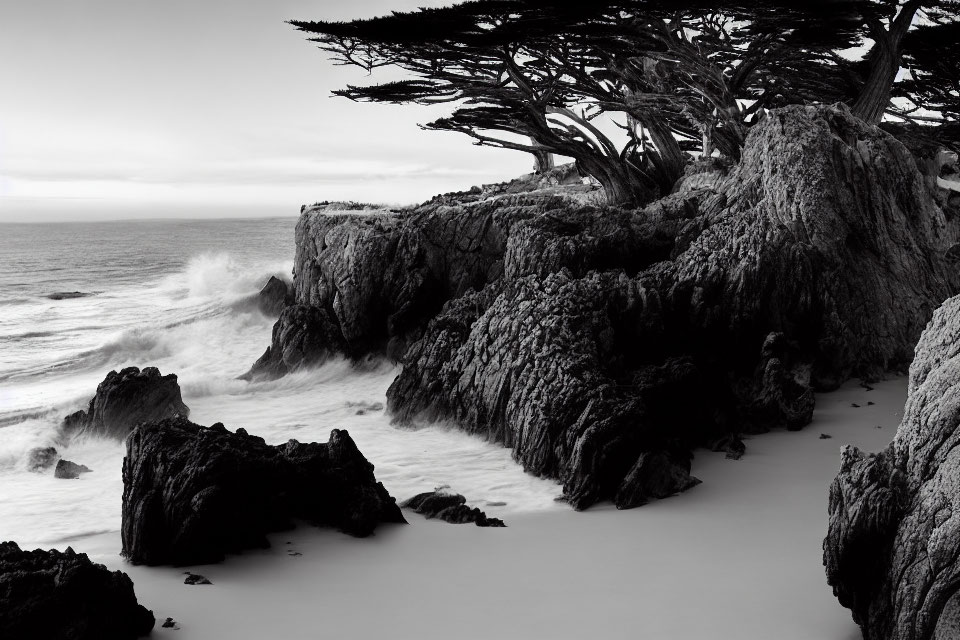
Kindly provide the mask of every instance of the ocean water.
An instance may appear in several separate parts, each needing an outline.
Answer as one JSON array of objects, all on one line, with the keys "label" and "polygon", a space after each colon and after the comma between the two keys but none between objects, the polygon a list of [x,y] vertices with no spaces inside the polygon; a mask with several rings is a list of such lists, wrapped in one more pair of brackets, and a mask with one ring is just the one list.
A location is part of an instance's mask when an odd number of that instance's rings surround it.
[{"label": "ocean water", "polygon": [[[326,440],[332,428],[346,428],[375,467],[377,477],[400,499],[446,484],[480,506],[490,502],[507,504],[486,509],[492,514],[561,509],[554,499],[561,491],[554,482],[525,474],[512,460],[508,450],[440,424],[395,429],[382,408],[387,388],[397,373],[396,365],[374,361],[357,365],[340,360],[272,382],[250,383],[237,379],[269,345],[273,321],[256,310],[255,294],[271,275],[291,276],[295,217],[255,220],[145,221],[63,224],[0,224],[0,540],[13,539],[25,547],[61,546],[94,533],[116,531],[120,528],[122,442],[92,438],[57,443],[57,427],[65,415],[85,406],[108,371],[126,366],[157,366],[163,374],[176,373],[193,421],[207,425],[220,420],[231,430],[242,427],[273,442]],[[56,480],[51,472],[28,472],[25,455],[33,447],[53,445],[66,458],[94,469],[77,480]]]}]

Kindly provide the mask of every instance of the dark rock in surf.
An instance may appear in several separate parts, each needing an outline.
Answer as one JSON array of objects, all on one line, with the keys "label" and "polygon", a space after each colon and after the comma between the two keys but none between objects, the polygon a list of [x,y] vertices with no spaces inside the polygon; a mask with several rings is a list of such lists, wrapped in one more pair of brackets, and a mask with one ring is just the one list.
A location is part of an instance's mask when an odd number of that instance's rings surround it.
[{"label": "dark rock in surf", "polygon": [[256,362],[248,373],[243,375],[242,379],[268,379],[280,377],[291,371],[317,365],[333,355],[344,352],[346,345],[339,328],[325,309],[307,305],[296,304],[285,307],[273,328],[273,343]]},{"label": "dark rock in surf", "polygon": [[244,549],[268,546],[267,533],[291,528],[295,519],[336,528],[355,536],[369,536],[381,522],[405,522],[394,500],[374,477],[373,466],[364,458],[346,431],[333,429],[328,443],[300,443],[294,440],[274,447],[240,429],[231,434],[219,422],[206,429],[181,417],[139,425],[127,440],[123,471],[122,535],[123,555],[136,564],[199,564],[219,561],[228,553],[237,553]]},{"label": "dark rock in surf", "polygon": [[92,470],[84,465],[78,464],[64,459],[60,459],[56,466],[54,474],[55,478],[64,479],[78,479],[81,474],[91,472]]},{"label": "dark rock in surf", "polygon": [[27,468],[31,471],[42,471],[48,469],[56,463],[58,458],[58,453],[56,448],[52,447],[39,447],[29,450],[27,456]]},{"label": "dark rock in surf", "polygon": [[189,585],[211,585],[213,584],[209,579],[202,575],[189,572],[187,572],[187,576],[184,580],[184,584]]},{"label": "dark rock in surf", "polygon": [[272,317],[278,317],[285,307],[293,303],[293,299],[292,284],[289,283],[275,276],[271,276],[269,280],[260,291],[258,295],[258,308],[265,315]]},{"label": "dark rock in surf", "polygon": [[489,517],[480,509],[466,505],[466,498],[461,495],[438,489],[432,492],[427,492],[419,494],[402,503],[400,507],[411,509],[429,519],[436,518],[455,524],[473,523],[480,527],[503,527],[507,526],[500,519]]},{"label": "dark rock in surf", "polygon": [[830,488],[828,532],[823,546],[827,578],[841,604],[850,609],[866,640],[943,640],[960,636],[960,530],[957,519],[960,509],[960,409],[955,389],[960,376],[960,297],[954,297],[937,310],[917,346],[911,369],[903,419],[891,444],[875,455],[847,445],[842,451],[840,469]]},{"label": "dark rock in surf", "polygon": [[[791,107],[778,110],[752,129],[740,165],[702,180],[687,175],[671,195],[636,211],[582,205],[555,193],[504,194],[494,198],[439,199],[397,214],[331,215],[322,209],[305,209],[298,224],[295,288],[300,315],[317,314],[318,331],[288,331],[283,315],[275,327],[273,344],[257,366],[276,375],[312,360],[301,353],[385,354],[402,360],[403,369],[388,392],[388,408],[399,423],[439,418],[508,446],[527,471],[561,480],[566,498],[578,509],[620,495],[625,507],[685,486],[688,452],[732,432],[755,433],[774,428],[798,429],[811,421],[815,389],[833,389],[852,376],[873,379],[910,362],[913,345],[935,306],[960,290],[960,274],[946,253],[960,238],[959,214],[937,204],[908,150],[891,136],[852,117],[843,107]],[[655,466],[670,478],[666,487],[644,470]]]},{"label": "dark rock in surf", "polygon": [[77,291],[73,291],[71,292],[57,292],[49,294],[46,297],[51,300],[60,301],[58,300],[72,299],[90,296],[94,294]]},{"label": "dark rock in surf", "polygon": [[138,423],[178,416],[189,416],[189,409],[183,402],[176,374],[161,375],[156,367],[146,367],[142,371],[136,367],[129,367],[119,371],[111,371],[100,384],[86,411],[78,411],[64,418],[62,429],[65,434],[71,436],[83,434],[111,437],[122,441]]},{"label": "dark rock in surf", "polygon": [[52,550],[22,551],[15,542],[2,542],[0,546],[0,636],[6,640],[64,639],[77,640],[127,640],[148,635],[156,622],[152,613],[138,603],[131,580],[125,573],[109,570],[102,565],[92,563],[86,554],[78,554],[69,548],[63,552]]}]

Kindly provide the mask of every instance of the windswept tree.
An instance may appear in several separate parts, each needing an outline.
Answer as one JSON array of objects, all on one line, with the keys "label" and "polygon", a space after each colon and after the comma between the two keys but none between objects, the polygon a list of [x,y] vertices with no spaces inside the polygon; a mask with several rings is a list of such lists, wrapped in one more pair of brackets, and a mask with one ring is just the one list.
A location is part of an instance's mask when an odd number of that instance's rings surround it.
[{"label": "windswept tree", "polygon": [[550,21],[534,20],[533,3],[510,0],[480,0],[438,9],[428,9],[345,23],[292,22],[297,28],[315,35],[312,39],[338,63],[358,66],[370,71],[385,66],[396,67],[418,78],[368,86],[350,86],[334,93],[356,100],[423,104],[456,103],[458,107],[451,116],[426,124],[425,128],[463,132],[473,138],[477,144],[523,151],[539,156],[550,153],[573,157],[582,171],[598,179],[612,203],[639,204],[655,198],[659,190],[642,157],[632,145],[616,141],[594,122],[600,111],[586,107],[562,71],[537,52],[535,45],[561,36],[570,23],[557,14]]},{"label": "windswept tree", "polygon": [[[866,119],[890,109],[893,80],[885,70],[890,51],[897,62],[905,56],[927,71],[916,73],[907,89],[925,104],[949,102],[953,94],[935,81],[950,73],[936,66],[932,50],[909,36],[913,18],[920,14],[941,39],[949,37],[950,12],[944,8],[957,0],[816,0],[801,7],[781,0],[599,0],[580,6],[543,0],[476,0],[456,5],[349,22],[292,22],[338,62],[372,71],[383,66],[401,69],[413,79],[341,89],[335,94],[362,101],[456,105],[452,114],[422,127],[464,133],[478,144],[533,153],[542,168],[552,153],[574,158],[581,170],[599,180],[611,203],[639,205],[671,189],[692,151],[738,158],[750,126],[771,108],[797,103],[848,101]],[[598,122],[616,113],[626,136],[611,137]],[[847,52],[870,36],[875,43],[867,59],[857,60]]]},{"label": "windswept tree", "polygon": [[[878,123],[890,109],[896,80],[905,61],[921,62],[922,74],[933,74],[935,84],[951,74],[951,70],[946,67],[937,68],[936,59],[937,52],[929,45],[935,43],[944,46],[939,53],[947,60],[956,60],[956,50],[960,43],[956,40],[957,30],[953,25],[960,19],[960,3],[956,0],[873,0],[873,11],[865,12],[865,23],[873,43],[863,66],[862,82],[852,108],[855,115],[870,123]],[[921,98],[931,88],[931,84],[922,82],[917,87]],[[941,75],[946,70],[946,76]]]}]

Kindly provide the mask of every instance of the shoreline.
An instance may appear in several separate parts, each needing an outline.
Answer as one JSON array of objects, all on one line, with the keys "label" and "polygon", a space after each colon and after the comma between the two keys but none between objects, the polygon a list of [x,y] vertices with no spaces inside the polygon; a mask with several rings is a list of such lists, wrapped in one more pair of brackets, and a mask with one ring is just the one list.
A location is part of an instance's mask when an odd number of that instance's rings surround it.
[{"label": "shoreline", "polygon": [[[158,617],[154,638],[172,630],[159,627],[167,616],[177,621],[177,638],[375,638],[585,638],[698,638],[855,640],[861,634],[847,611],[835,601],[820,564],[821,542],[826,532],[826,491],[839,463],[839,447],[850,443],[872,452],[886,445],[894,435],[907,393],[905,376],[875,384],[872,392],[851,381],[835,392],[819,395],[813,423],[799,432],[775,431],[746,439],[747,454],[739,461],[725,459],[724,454],[697,450],[692,473],[705,482],[682,495],[621,512],[607,502],[580,513],[569,510],[501,514],[494,508],[485,509],[493,517],[505,516],[507,529],[488,529],[429,520],[405,510],[409,525],[382,526],[372,538],[355,539],[341,533],[307,526],[271,535],[271,549],[244,552],[216,565],[154,568],[130,565],[119,557],[119,531],[55,544],[89,554],[92,560],[131,575],[138,599]],[[182,573],[188,569],[211,579],[213,586],[184,586]]]}]

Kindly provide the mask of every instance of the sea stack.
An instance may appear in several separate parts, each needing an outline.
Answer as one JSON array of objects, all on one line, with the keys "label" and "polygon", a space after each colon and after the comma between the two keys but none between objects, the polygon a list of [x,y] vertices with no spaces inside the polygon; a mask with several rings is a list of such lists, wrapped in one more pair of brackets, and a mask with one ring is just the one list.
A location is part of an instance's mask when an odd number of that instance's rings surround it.
[{"label": "sea stack", "polygon": [[189,415],[189,409],[183,402],[176,374],[161,375],[156,367],[146,367],[142,371],[136,367],[127,367],[118,372],[112,370],[100,384],[86,411],[81,410],[67,416],[63,421],[62,430],[68,437],[84,434],[124,440],[137,423],[160,420],[168,417]]}]

